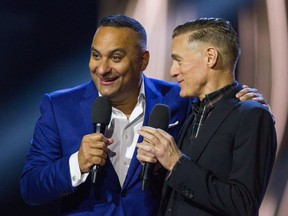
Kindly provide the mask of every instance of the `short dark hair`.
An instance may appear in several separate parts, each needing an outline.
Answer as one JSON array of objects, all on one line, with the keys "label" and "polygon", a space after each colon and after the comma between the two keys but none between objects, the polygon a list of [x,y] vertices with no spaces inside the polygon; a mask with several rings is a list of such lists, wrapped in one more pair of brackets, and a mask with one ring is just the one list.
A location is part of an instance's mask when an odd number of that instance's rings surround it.
[{"label": "short dark hair", "polygon": [[142,50],[146,50],[147,46],[147,35],[145,30],[143,26],[136,20],[130,17],[120,14],[115,14],[117,15],[113,15],[107,16],[103,18],[99,21],[98,28],[101,27],[114,27],[119,28],[124,27],[129,28],[133,30],[138,34],[139,38],[139,45]]},{"label": "short dark hair", "polygon": [[189,42],[197,41],[206,43],[210,43],[222,49],[223,53],[220,54],[225,55],[225,59],[235,66],[240,55],[241,51],[239,44],[239,40],[236,32],[233,28],[230,22],[225,20],[221,18],[201,18],[196,20],[190,21],[176,27],[173,32],[172,39],[179,35],[187,33],[191,33],[189,36]]}]

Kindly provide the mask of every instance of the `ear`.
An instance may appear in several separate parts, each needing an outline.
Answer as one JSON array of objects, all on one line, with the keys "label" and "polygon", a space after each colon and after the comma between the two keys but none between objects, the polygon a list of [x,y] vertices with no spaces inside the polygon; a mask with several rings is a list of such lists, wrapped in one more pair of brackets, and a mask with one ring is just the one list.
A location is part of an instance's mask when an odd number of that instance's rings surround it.
[{"label": "ear", "polygon": [[212,47],[208,47],[206,50],[207,63],[208,67],[212,68],[216,66],[218,58],[219,58],[219,53],[216,48]]},{"label": "ear", "polygon": [[149,50],[148,52],[147,50],[143,52],[141,58],[141,71],[144,71],[146,68],[149,62],[150,55]]}]

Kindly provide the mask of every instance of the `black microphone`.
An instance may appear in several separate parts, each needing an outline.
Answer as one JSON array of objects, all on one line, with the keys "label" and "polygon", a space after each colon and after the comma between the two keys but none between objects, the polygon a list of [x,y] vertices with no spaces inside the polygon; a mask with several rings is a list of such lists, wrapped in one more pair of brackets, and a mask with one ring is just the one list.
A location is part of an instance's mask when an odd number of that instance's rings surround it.
[{"label": "black microphone", "polygon": [[[148,126],[155,128],[159,128],[166,131],[168,128],[169,123],[170,119],[170,110],[169,106],[162,104],[156,104],[153,109],[151,114],[150,114],[148,122]],[[144,191],[148,189],[151,180],[151,176],[152,176],[155,164],[146,162],[143,166],[141,175],[142,185],[142,191]]]},{"label": "black microphone", "polygon": [[[98,97],[96,98],[92,107],[91,118],[92,122],[94,126],[94,132],[96,133],[100,133],[104,134],[107,127],[110,121],[112,109],[111,103],[108,97],[102,96],[104,97]],[[100,170],[100,165],[96,165],[92,168],[91,173],[91,178],[93,183],[96,183],[96,177]]]}]

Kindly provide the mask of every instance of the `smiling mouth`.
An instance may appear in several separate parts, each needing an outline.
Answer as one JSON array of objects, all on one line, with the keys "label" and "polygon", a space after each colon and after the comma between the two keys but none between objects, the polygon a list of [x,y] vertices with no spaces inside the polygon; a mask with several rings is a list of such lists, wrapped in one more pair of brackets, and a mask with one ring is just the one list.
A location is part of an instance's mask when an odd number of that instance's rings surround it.
[{"label": "smiling mouth", "polygon": [[100,78],[100,82],[101,84],[106,86],[111,85],[114,81],[118,79],[118,77],[114,77],[116,78]]}]

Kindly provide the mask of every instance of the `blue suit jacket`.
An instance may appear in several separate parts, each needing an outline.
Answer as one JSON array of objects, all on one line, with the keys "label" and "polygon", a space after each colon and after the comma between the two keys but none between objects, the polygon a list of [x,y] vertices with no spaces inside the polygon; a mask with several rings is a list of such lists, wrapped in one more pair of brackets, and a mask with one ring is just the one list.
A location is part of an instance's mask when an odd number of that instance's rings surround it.
[{"label": "blue suit jacket", "polygon": [[[100,181],[93,185],[88,176],[87,181],[76,188],[72,187],[69,168],[69,159],[72,154],[79,150],[80,144],[83,136],[93,132],[93,125],[91,122],[91,107],[96,97],[98,97],[98,92],[93,82],[91,81],[74,88],[57,91],[49,94],[44,95],[40,107],[41,115],[36,124],[33,138],[21,177],[21,191],[23,199],[30,205],[40,205],[54,201],[60,203],[60,214],[69,215],[155,215],[158,209],[163,177],[160,172],[155,174],[155,182],[149,191],[142,192],[140,176],[142,166],[137,159],[135,150],[123,187],[121,188],[117,175],[109,159],[106,164],[102,169]],[[179,121],[178,125],[168,130],[175,138],[185,119],[190,111],[190,105],[189,100],[180,98],[179,93],[179,87],[175,84],[147,78],[143,74],[143,79],[145,83],[146,105],[146,110],[143,124],[146,125],[151,111],[156,103],[161,103],[166,104],[170,107],[171,113],[171,123]],[[138,142],[142,139],[140,136]],[[157,174],[159,178],[157,182]]]}]

